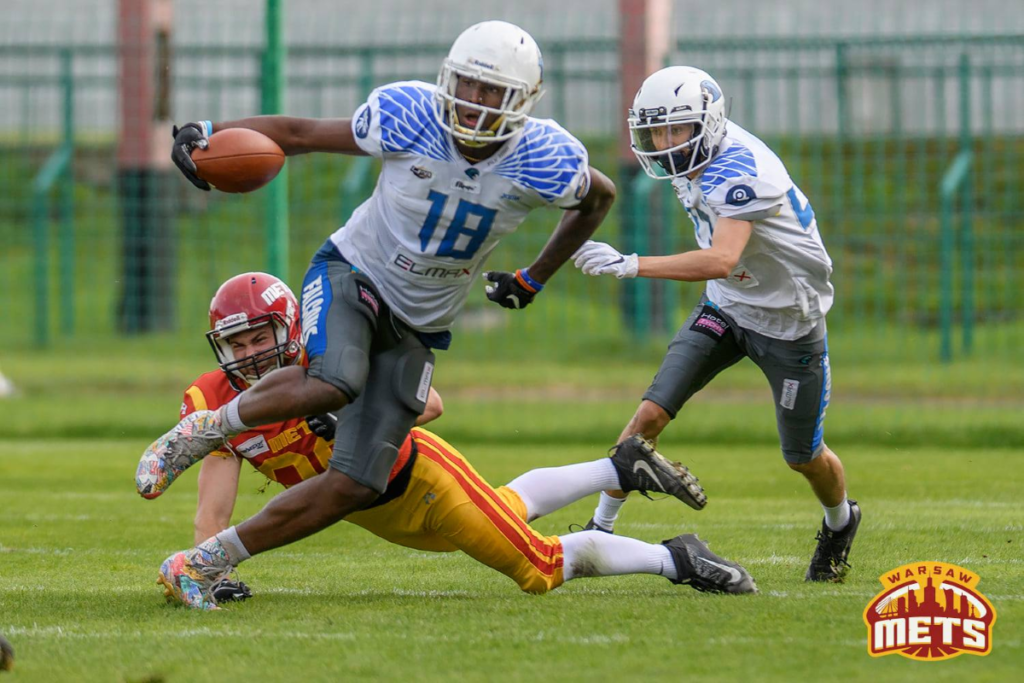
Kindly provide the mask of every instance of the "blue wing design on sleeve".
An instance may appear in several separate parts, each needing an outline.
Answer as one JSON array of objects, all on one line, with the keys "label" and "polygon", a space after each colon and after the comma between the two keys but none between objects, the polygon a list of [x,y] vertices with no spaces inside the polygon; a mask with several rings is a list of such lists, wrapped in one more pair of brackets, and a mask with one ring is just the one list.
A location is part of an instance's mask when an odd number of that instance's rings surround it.
[{"label": "blue wing design on sleeve", "polygon": [[432,91],[420,85],[404,84],[382,88],[378,93],[381,128],[381,144],[384,152],[399,153],[411,153],[441,161],[454,161],[446,133],[436,119]]},{"label": "blue wing design on sleeve", "polygon": [[738,142],[715,158],[709,165],[701,176],[701,190],[705,197],[709,196],[713,190],[721,185],[727,180],[744,176],[757,177],[757,170],[754,156],[751,150]]},{"label": "blue wing design on sleeve", "polygon": [[563,196],[587,161],[587,152],[581,143],[563,129],[555,125],[529,118],[525,130],[515,150],[494,168],[495,173],[536,192],[547,201],[551,202]]}]

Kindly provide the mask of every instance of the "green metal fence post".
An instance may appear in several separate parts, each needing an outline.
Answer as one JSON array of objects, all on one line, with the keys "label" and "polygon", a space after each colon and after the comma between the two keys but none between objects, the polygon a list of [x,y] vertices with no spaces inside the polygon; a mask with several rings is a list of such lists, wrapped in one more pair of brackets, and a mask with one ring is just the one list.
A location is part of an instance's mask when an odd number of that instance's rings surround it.
[{"label": "green metal fence post", "polygon": [[37,348],[45,348],[49,346],[49,303],[50,297],[49,286],[50,268],[48,222],[49,205],[46,199],[45,188],[40,193],[39,188],[40,184],[37,177],[36,188],[33,194],[32,210],[33,226],[33,244],[34,256],[33,260],[35,300],[34,311],[34,343]]},{"label": "green metal fence post", "polygon": [[68,162],[64,169],[60,193],[59,269],[61,325],[62,332],[66,335],[73,334],[75,326],[75,244],[73,199],[74,189],[74,179],[72,161],[74,146],[74,100],[73,55],[71,49],[64,48],[61,53],[61,79],[63,95],[63,136],[62,145],[67,151]]},{"label": "green metal fence post", "polygon": [[[262,114],[278,114],[282,112],[285,93],[284,69],[286,58],[286,49],[283,38],[283,4],[281,0],[267,0],[265,21],[266,35],[266,44],[263,56],[262,83]],[[266,261],[268,271],[286,281],[288,277],[289,248],[288,197],[288,169],[287,164],[268,187],[266,197]]]},{"label": "green metal fence post", "polygon": [[847,90],[846,83],[848,70],[846,57],[847,51],[847,43],[837,42],[835,57],[837,108],[837,135],[842,145],[848,131],[849,121],[848,123]]},{"label": "green metal fence post", "polygon": [[[656,187],[656,181],[652,180],[644,173],[640,171],[632,180],[629,194],[632,202],[630,206],[630,220],[627,229],[631,234],[628,249],[642,255],[650,254],[648,228],[652,194]],[[644,278],[638,278],[626,286],[632,286],[635,292],[634,305],[634,314],[632,320],[632,331],[637,338],[642,340],[647,338],[651,330],[652,304],[652,295],[651,280]]]},{"label": "green metal fence post", "polygon": [[[973,202],[972,181],[967,177],[962,186],[961,213],[961,274],[962,296],[961,308],[962,320],[962,350],[965,355],[970,354],[973,343],[974,311],[974,242],[972,222]],[[960,64],[960,152],[972,152],[970,59],[966,52],[961,55]]]},{"label": "green metal fence post", "polygon": [[567,91],[565,74],[566,70],[565,65],[566,60],[564,51],[559,47],[551,47],[549,51],[550,56],[545,65],[547,71],[551,74],[552,86],[555,94],[554,111],[555,120],[564,122],[566,111],[566,91]]},{"label": "green metal fence post", "polygon": [[[346,223],[354,211],[371,190],[372,158],[368,157],[358,157],[353,160],[340,185],[340,224]],[[375,51],[371,46],[360,51],[360,74],[358,84],[360,96],[365,99],[372,92],[374,83],[374,67]]]},{"label": "green metal fence post", "polygon": [[954,199],[961,185],[970,171],[972,160],[972,153],[967,150],[960,152],[944,175],[940,187],[941,252],[940,257],[940,332],[941,338],[940,357],[943,362],[952,361],[952,335],[954,300],[954,262],[955,242],[954,219]]},{"label": "green metal fence post", "polygon": [[373,48],[367,47],[362,50],[360,54],[360,71],[359,80],[360,96],[364,98],[368,97],[373,90],[374,80],[374,62],[375,52]]}]

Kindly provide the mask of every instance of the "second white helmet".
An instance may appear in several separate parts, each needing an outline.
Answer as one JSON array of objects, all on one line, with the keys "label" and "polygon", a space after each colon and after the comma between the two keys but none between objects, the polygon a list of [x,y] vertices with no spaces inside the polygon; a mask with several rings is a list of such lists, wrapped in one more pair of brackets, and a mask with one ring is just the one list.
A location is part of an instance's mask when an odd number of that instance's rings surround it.
[{"label": "second white helmet", "polygon": [[[471,145],[480,146],[509,139],[524,125],[527,117],[542,94],[543,61],[539,47],[529,33],[514,24],[501,21],[484,21],[468,28],[457,38],[442,65],[437,81],[436,106],[439,120],[443,128],[460,140]],[[480,81],[505,89],[500,107],[494,108],[455,98],[459,77]],[[480,115],[473,126],[460,125],[455,104],[480,111]],[[493,123],[486,126],[487,114],[492,114]]]},{"label": "second white helmet", "polygon": [[687,175],[706,166],[717,151],[726,133],[725,102],[721,88],[709,74],[699,69],[685,66],[674,66],[662,69],[647,78],[636,95],[628,119],[632,150],[649,176],[658,179],[674,178]]}]

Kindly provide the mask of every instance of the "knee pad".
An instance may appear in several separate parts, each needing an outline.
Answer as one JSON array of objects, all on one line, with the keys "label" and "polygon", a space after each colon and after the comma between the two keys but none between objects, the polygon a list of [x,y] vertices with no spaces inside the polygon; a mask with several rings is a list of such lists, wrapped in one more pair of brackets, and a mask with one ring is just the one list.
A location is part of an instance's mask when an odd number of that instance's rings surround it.
[{"label": "knee pad", "polygon": [[[356,346],[347,346],[339,354],[321,355],[310,360],[308,371],[309,376],[325,381],[345,393],[350,401],[354,401],[361,393],[365,387],[369,373],[370,365],[369,358],[365,351]],[[327,363],[328,358],[337,359],[335,363]]]},{"label": "knee pad", "polygon": [[346,385],[352,401],[361,393],[365,386],[369,372],[370,366],[369,358],[365,351],[357,347],[351,346],[344,349],[341,355],[337,375],[338,380]]},{"label": "knee pad", "polygon": [[421,415],[425,410],[431,384],[434,365],[434,354],[425,347],[417,345],[403,352],[396,362],[392,376],[392,390],[405,406],[414,411],[417,415]]}]

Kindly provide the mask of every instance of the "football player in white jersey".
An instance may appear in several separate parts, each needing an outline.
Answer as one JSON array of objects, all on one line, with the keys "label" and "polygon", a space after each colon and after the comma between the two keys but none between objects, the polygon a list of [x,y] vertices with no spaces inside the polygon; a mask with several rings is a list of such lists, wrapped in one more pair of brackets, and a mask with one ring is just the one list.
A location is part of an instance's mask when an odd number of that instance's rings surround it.
[{"label": "football player in white jersey", "polygon": [[329,470],[275,497],[258,515],[209,539],[210,556],[225,566],[309,535],[372,503],[384,491],[402,442],[425,407],[433,370],[433,348],[447,349],[450,328],[489,255],[501,237],[514,231],[532,209],[549,206],[566,210],[550,240],[532,264],[513,273],[488,273],[487,297],[506,308],[526,308],[560,266],[598,227],[614,200],[614,184],[590,165],[584,145],[553,121],[528,116],[542,93],[542,56],[532,37],[519,26],[492,20],[472,26],[457,37],[435,83],[399,82],[376,89],[351,119],[316,120],[271,115],[221,123],[198,122],[176,129],[172,158],[191,182],[205,190],[210,187],[196,176],[191,151],[208,145],[207,137],[216,130],[243,126],[269,135],[289,156],[316,151],[381,157],[382,167],[375,192],[316,253],[304,281],[301,300],[302,340],[310,359],[308,367],[279,368],[218,411],[196,411],[145,450],[135,478],[139,493],[150,499],[160,495],[181,472],[221,445],[230,436],[264,424],[338,411],[338,427]]},{"label": "football player in white jersey", "polygon": [[[605,243],[589,241],[574,256],[574,262],[586,274],[707,282],[705,293],[670,345],[660,369],[621,438],[638,432],[654,441],[690,397],[722,371],[747,356],[762,369],[772,387],[782,450],[788,466],[805,476],[826,512],[815,552],[805,578],[810,581],[840,580],[849,566],[846,561],[861,518],[860,506],[847,498],[843,465],[823,441],[823,423],[831,385],[825,318],[833,300],[832,263],[823,245],[810,203],[790,177],[783,163],[762,141],[725,117],[723,93],[706,71],[676,65],[657,72],[645,80],[635,98],[628,120],[634,152],[648,176],[669,180],[694,225],[699,250],[666,256],[625,255]],[[625,494],[605,492],[588,527],[611,530]]]}]

